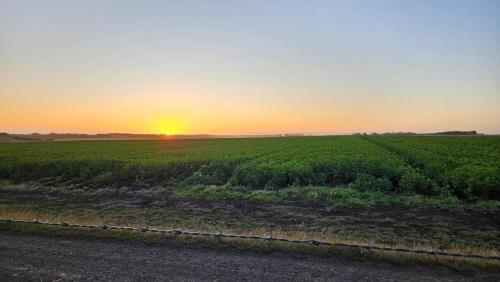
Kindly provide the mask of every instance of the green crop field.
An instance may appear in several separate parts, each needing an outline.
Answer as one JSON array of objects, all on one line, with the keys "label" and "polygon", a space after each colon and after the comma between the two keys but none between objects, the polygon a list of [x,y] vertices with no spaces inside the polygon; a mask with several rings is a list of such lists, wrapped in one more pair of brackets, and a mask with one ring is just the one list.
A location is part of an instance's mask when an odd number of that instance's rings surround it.
[{"label": "green crop field", "polygon": [[500,200],[500,137],[490,136],[331,136],[327,137],[300,137],[188,140],[94,141],[36,142],[0,142],[0,178],[15,182],[35,181],[48,185],[83,185],[87,187],[101,187],[134,185],[182,187],[197,185],[208,186],[203,191],[220,187],[240,187],[240,191],[293,191],[307,191],[307,187],[321,187],[320,192],[333,191],[339,187],[349,188],[352,193],[381,193],[387,195],[417,195],[425,197],[447,196],[470,202],[481,200]]}]

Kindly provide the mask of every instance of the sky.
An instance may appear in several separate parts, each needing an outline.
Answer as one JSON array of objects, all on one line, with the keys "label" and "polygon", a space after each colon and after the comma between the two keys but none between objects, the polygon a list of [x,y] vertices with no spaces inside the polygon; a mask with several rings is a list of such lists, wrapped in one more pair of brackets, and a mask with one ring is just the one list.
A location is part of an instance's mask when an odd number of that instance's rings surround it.
[{"label": "sky", "polygon": [[126,132],[133,133],[213,134],[332,133],[414,131],[475,130],[485,133],[500,133],[500,0],[438,0],[268,1],[72,1],[0,0],[0,132],[23,133],[75,132],[84,133]]}]

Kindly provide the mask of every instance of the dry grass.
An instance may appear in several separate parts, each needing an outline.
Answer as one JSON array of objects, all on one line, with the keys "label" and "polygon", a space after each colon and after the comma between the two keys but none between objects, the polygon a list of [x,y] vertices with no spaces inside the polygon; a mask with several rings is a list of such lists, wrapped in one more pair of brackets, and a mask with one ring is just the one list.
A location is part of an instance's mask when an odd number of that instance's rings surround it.
[{"label": "dry grass", "polygon": [[[344,248],[323,246],[314,246],[307,244],[296,244],[277,241],[273,241],[271,249],[278,250],[296,251],[319,254],[328,254],[335,253],[352,257],[381,259],[400,264],[412,263],[437,264],[449,266],[462,271],[466,265],[481,269],[500,269],[500,262],[492,260],[487,260],[468,258],[434,256],[422,254],[386,252],[382,251],[372,251],[361,249]],[[175,226],[160,225],[148,227],[160,229],[179,229],[206,232],[218,232],[235,234],[279,237],[294,240],[318,240],[337,243],[365,244],[383,247],[406,248],[425,250],[432,250],[434,246],[423,244],[410,245],[399,242],[391,244],[379,244],[375,238],[368,241],[361,241],[351,236],[339,236],[327,231],[290,230],[270,229],[261,227],[253,228],[232,228],[226,227],[216,228],[212,225],[201,225],[194,229],[188,225],[179,224]],[[81,214],[75,214],[67,215],[63,218],[49,212],[41,212],[10,210],[2,210],[0,214],[0,218],[8,218],[22,220],[31,220],[38,219],[39,221],[76,223],[81,224],[99,225],[103,224],[132,227],[145,226],[144,222],[138,221],[112,218],[98,217]],[[454,253],[463,253],[487,256],[498,256],[497,252],[493,250],[481,249],[464,246],[455,246],[451,248],[438,250]],[[266,247],[271,245],[262,241],[234,238],[223,238],[226,242],[246,245],[251,244],[259,244]],[[214,240],[210,238],[198,238],[202,240]]]}]

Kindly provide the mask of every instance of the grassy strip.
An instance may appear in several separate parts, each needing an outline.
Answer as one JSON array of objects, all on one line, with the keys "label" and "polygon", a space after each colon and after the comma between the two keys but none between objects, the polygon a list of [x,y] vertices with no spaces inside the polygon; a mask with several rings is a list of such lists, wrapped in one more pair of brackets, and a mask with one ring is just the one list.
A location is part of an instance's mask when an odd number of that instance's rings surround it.
[{"label": "grassy strip", "polygon": [[95,225],[144,226],[163,228],[229,233],[279,237],[304,240],[320,240],[330,242],[339,242],[419,249],[432,249],[458,253],[467,253],[483,255],[498,255],[497,230],[479,230],[467,225],[450,226],[443,223],[437,225],[416,220],[401,223],[395,218],[382,216],[365,220],[358,216],[329,216],[318,213],[297,213],[290,210],[280,211],[279,209],[266,211],[257,209],[245,212],[230,209],[216,210],[218,206],[197,208],[195,202],[184,208],[180,206],[168,207],[107,206],[66,204],[58,205],[47,203],[12,203],[0,205],[0,217],[28,220],[38,219],[43,221],[56,222],[61,221]]},{"label": "grassy strip", "polygon": [[284,242],[274,242],[270,243],[262,241],[231,238],[216,239],[196,236],[155,233],[145,233],[117,230],[102,230],[87,228],[82,228],[38,225],[14,223],[0,223],[0,231],[7,232],[14,232],[20,234],[39,235],[55,237],[95,239],[102,240],[120,240],[126,242],[138,242],[150,244],[163,244],[177,246],[187,246],[199,248],[205,248],[252,252],[263,254],[268,254],[276,252],[283,252],[293,254],[305,254],[326,257],[332,257],[359,261],[374,260],[383,261],[399,265],[405,265],[422,264],[431,266],[436,265],[447,266],[459,271],[468,272],[499,272],[500,264],[496,261],[472,259],[468,258],[453,258],[416,254],[405,254],[340,247],[324,246],[313,246],[305,244],[295,244]]},{"label": "grassy strip", "polygon": [[340,187],[317,187],[313,186],[305,187],[290,187],[275,191],[265,190],[249,190],[244,187],[224,186],[211,186],[198,185],[188,187],[178,188],[174,190],[173,195],[178,198],[183,199],[214,200],[239,201],[247,201],[256,203],[277,204],[291,204],[296,203],[322,205],[341,208],[372,207],[378,205],[428,206],[453,208],[462,207],[473,208],[483,210],[500,208],[500,201],[490,200],[486,200],[469,203],[449,194],[444,194],[433,197],[427,197],[417,194],[399,195],[380,192],[366,191],[361,191],[351,185]]},{"label": "grassy strip", "polygon": [[446,208],[467,208],[481,210],[500,210],[500,200],[488,200],[466,201],[448,193],[444,193],[434,196],[425,196],[415,193],[399,194],[377,191],[366,191],[359,187],[357,183],[337,187],[315,186],[293,186],[277,190],[253,189],[244,186],[222,185],[204,185],[170,186],[166,188],[161,186],[114,187],[101,188],[80,186],[50,186],[37,182],[30,182],[14,186],[8,179],[0,179],[0,190],[18,193],[19,187],[26,186],[22,189],[34,189],[39,193],[57,194],[74,196],[78,194],[81,198],[104,196],[112,196],[122,189],[140,189],[144,191],[149,190],[151,194],[160,193],[165,196],[174,197],[178,199],[241,201],[256,203],[271,204],[307,205],[326,206],[340,208],[365,208],[380,205],[396,205],[412,207],[423,206],[428,206]]}]

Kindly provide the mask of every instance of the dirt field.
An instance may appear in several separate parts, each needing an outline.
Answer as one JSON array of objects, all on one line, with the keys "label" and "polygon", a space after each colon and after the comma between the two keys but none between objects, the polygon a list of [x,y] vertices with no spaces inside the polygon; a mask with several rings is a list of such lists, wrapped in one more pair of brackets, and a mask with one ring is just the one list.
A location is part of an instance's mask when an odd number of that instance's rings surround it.
[{"label": "dirt field", "polygon": [[147,245],[139,243],[90,240],[86,239],[51,238],[42,236],[22,235],[5,232],[0,232],[0,281],[85,281],[89,280],[110,281],[268,281],[425,281],[498,281],[500,274],[469,274],[457,273],[448,268],[440,267],[408,266],[396,266],[379,262],[356,262],[333,258],[323,258],[276,253],[268,255],[186,247],[158,245]]}]

